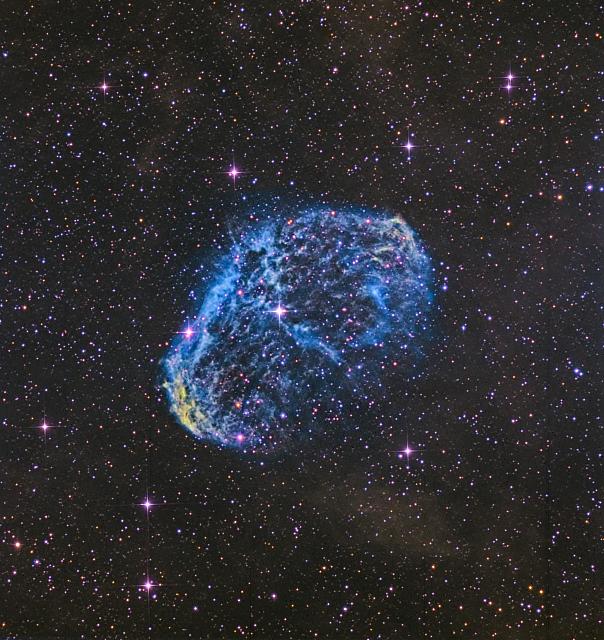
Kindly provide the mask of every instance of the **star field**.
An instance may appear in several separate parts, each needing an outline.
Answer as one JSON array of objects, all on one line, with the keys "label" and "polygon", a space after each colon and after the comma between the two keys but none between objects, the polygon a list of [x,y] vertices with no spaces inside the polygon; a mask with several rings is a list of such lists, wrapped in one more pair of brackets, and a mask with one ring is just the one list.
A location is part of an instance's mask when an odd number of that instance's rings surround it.
[{"label": "star field", "polygon": [[[0,637],[13,640],[138,639],[433,639],[594,640],[602,636],[602,542],[601,305],[601,207],[604,182],[601,159],[602,7],[595,3],[481,2],[166,2],[6,3],[0,33],[0,118],[3,213],[0,219],[0,336]],[[300,447],[268,460],[192,438],[176,424],[161,386],[161,361],[175,340],[195,336],[200,290],[213,256],[228,255],[243,216],[270,197],[349,205],[399,216],[417,233],[430,256],[434,286],[432,335],[417,375],[394,374],[350,406],[328,446]],[[277,333],[295,317],[286,300],[271,301]]]}]

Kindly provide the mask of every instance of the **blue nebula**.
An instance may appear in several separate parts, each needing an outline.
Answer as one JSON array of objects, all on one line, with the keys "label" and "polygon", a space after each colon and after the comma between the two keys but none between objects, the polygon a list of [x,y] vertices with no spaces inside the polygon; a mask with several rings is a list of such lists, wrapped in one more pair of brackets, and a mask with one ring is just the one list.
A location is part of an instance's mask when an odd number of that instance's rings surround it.
[{"label": "blue nebula", "polygon": [[163,361],[163,382],[171,412],[185,429],[200,439],[248,450],[272,450],[319,431],[342,429],[347,406],[370,400],[392,370],[411,377],[429,330],[429,315],[433,294],[431,262],[412,229],[398,216],[357,207],[316,206],[297,211],[252,217],[228,253],[212,265],[212,274],[203,290],[201,306],[196,310],[195,319],[175,339]]}]

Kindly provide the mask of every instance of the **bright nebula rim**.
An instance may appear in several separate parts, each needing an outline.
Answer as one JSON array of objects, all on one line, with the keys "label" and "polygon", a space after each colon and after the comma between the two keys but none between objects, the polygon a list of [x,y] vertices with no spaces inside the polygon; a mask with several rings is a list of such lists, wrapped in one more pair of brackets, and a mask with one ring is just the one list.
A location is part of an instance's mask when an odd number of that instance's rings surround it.
[{"label": "bright nebula rim", "polygon": [[273,451],[325,431],[346,430],[352,404],[371,401],[391,373],[412,378],[430,332],[430,311],[433,299],[432,269],[430,259],[411,227],[402,219],[390,213],[358,207],[333,207],[322,205],[295,210],[285,208],[252,215],[229,250],[206,267],[209,275],[200,286],[199,302],[191,319],[173,340],[162,362],[162,380],[171,413],[185,430],[197,438],[223,446],[255,451]]}]

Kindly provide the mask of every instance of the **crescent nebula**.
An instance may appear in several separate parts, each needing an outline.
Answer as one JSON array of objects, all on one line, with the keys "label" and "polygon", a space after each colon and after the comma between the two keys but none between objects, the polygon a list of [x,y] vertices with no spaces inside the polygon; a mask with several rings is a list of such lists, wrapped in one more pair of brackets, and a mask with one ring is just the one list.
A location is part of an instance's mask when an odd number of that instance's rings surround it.
[{"label": "crescent nebula", "polygon": [[382,386],[384,378],[393,372],[411,378],[429,331],[429,315],[432,299],[432,270],[429,257],[408,224],[394,215],[356,207],[317,206],[294,212],[275,213],[253,218],[226,254],[212,265],[211,275],[202,288],[195,319],[180,332],[163,359],[163,382],[170,410],[180,425],[197,438],[248,451],[271,451],[325,430],[345,429],[347,411],[360,402],[370,402]]}]

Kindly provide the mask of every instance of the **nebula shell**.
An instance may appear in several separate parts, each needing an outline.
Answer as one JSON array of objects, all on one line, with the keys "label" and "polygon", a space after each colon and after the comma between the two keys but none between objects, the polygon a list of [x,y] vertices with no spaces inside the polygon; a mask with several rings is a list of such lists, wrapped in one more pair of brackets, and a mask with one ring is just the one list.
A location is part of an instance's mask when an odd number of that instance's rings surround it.
[{"label": "nebula shell", "polygon": [[172,415],[195,437],[222,445],[255,451],[275,449],[326,430],[345,430],[351,408],[380,394],[384,377],[393,374],[412,377],[428,332],[432,294],[431,261],[410,227],[397,216],[361,208],[316,206],[299,211],[267,216],[248,224],[227,254],[213,264],[210,277],[201,291],[201,304],[194,311],[194,319],[180,332],[163,360],[163,382]]}]

